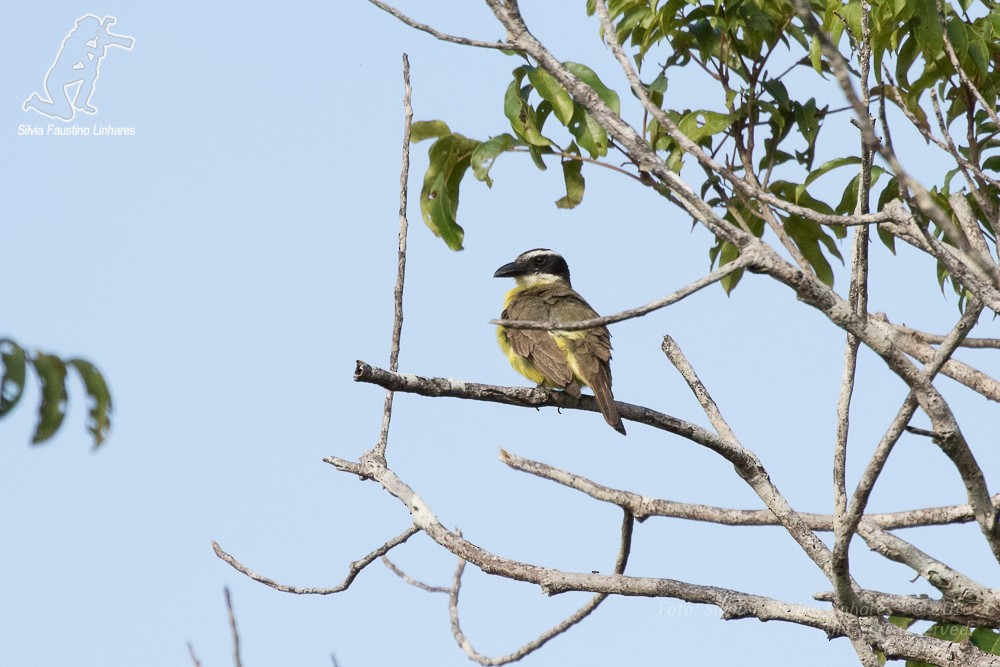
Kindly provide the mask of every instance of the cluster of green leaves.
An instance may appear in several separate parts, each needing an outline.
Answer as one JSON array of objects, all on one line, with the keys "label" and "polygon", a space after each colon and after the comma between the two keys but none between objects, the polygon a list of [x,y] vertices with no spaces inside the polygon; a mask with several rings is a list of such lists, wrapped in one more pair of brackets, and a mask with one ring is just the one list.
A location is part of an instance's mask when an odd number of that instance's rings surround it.
[{"label": "cluster of green leaves", "polygon": [[[829,108],[819,106],[815,98],[800,99],[792,95],[781,78],[790,68],[785,58],[784,72],[774,77],[766,66],[777,48],[808,53],[810,37],[796,21],[792,2],[753,0],[726,3],[683,0],[611,0],[608,7],[618,41],[631,47],[639,72],[651,56],[657,56],[658,73],[647,88],[650,97],[684,135],[710,154],[733,154],[732,165],[737,173],[755,170],[754,178],[780,198],[825,214],[852,213],[857,197],[857,178],[848,183],[837,206],[826,203],[807,190],[814,181],[835,169],[860,163],[855,154],[836,158],[814,169],[816,146]],[[836,241],[845,235],[842,228],[827,229],[799,215],[778,214],[778,221],[821,280],[832,285],[834,274],[830,260],[843,261]],[[664,108],[671,70],[695,63],[720,86],[720,109],[678,109]],[[762,236],[766,228],[758,204],[737,198],[717,174],[708,174],[701,193],[710,204],[724,210],[724,219]],[[646,127],[647,137],[655,150],[664,152],[667,165],[678,173],[690,157],[654,118]],[[712,262],[728,263],[738,255],[738,249],[719,238],[709,252]],[[776,169],[787,163],[798,165],[794,171],[801,180],[771,179]],[[743,273],[737,271],[721,283],[728,292],[735,287]],[[764,148],[759,156],[754,155],[756,145]],[[594,13],[593,0],[587,10]]]},{"label": "cluster of green leaves", "polygon": [[[848,180],[839,200],[824,201],[807,190],[814,181],[835,169],[857,164],[861,143],[846,147],[848,152],[814,167],[817,142],[830,110],[813,99],[791,94],[782,79],[789,71],[806,66],[823,78],[829,70],[818,36],[809,33],[796,15],[791,2],[762,0],[723,2],[695,0],[609,0],[609,10],[619,42],[630,47],[638,69],[654,60],[658,70],[650,76],[649,95],[683,133],[708,152],[732,154],[735,171],[745,171],[754,163],[757,178],[773,194],[821,213],[853,214],[858,195],[858,177]],[[1000,89],[1000,74],[994,64],[1000,61],[1000,11],[993,2],[966,0],[945,4],[939,15],[936,0],[895,0],[870,4],[869,22],[874,96],[902,106],[928,130],[927,114],[921,106],[932,87],[944,104],[946,123],[967,116],[967,144],[959,147],[964,157],[984,171],[1000,169],[996,126],[957,74],[944,48],[946,39],[953,47],[964,74],[994,109]],[[832,285],[831,260],[842,261],[835,242],[842,232],[825,228],[793,215],[780,214],[780,223],[822,281]],[[693,63],[715,80],[720,89],[720,108],[679,110],[663,107],[672,70]],[[827,35],[851,60],[862,34],[862,0],[813,0],[810,6]],[[763,235],[756,208],[736,199],[717,175],[709,174],[701,194],[717,193],[707,201],[727,211],[725,218]],[[678,172],[689,157],[653,120],[646,127],[651,145],[663,152],[669,166]],[[874,211],[903,195],[894,176],[877,168],[872,175]],[[953,216],[947,196],[956,168],[930,189],[941,208]],[[973,201],[972,206],[984,231],[992,238],[997,209],[984,210]],[[710,252],[711,261],[724,263],[735,258],[737,251],[719,239]],[[976,183],[987,201],[996,201],[1000,193],[989,181]],[[773,75],[769,62],[780,45],[782,71]],[[879,229],[881,240],[894,251],[894,237]],[[740,277],[734,273],[723,286],[731,290]],[[781,171],[783,179],[770,179],[782,165],[796,167]],[[938,268],[942,286],[948,275],[942,266]],[[588,0],[588,12],[595,13],[594,0]],[[754,156],[755,145],[764,149]]]},{"label": "cluster of green leaves", "polygon": [[[732,2],[702,2],[698,0],[609,0],[608,7],[619,44],[634,47],[636,65],[641,69],[649,53],[665,43],[672,47],[672,52],[665,54],[663,68],[688,65],[695,57],[702,63],[713,60],[739,75],[745,62],[759,60],[778,43],[787,43],[789,37],[805,45],[807,36],[800,27],[791,22],[796,13],[791,0],[744,0]],[[587,13],[592,16],[596,10],[595,0],[587,0]]]},{"label": "cluster of green leaves", "polygon": [[[1000,631],[987,628],[972,628],[958,624],[935,623],[923,633],[927,636],[956,643],[968,640],[983,652],[992,655],[1000,655]],[[908,629],[917,622],[910,618],[891,616],[888,620],[895,625],[903,629]],[[918,661],[906,661],[906,667],[936,667],[933,665]],[[885,656],[880,654],[878,658],[881,665],[886,664]]]},{"label": "cluster of green leaves", "polygon": [[[856,212],[859,199],[860,132],[857,142],[822,142],[832,109],[807,93],[801,77],[812,77],[835,100],[841,99],[819,41],[798,17],[792,0],[608,0],[609,13],[619,43],[631,53],[651,100],[683,135],[707,153],[776,196],[819,213],[848,216]],[[1000,90],[1000,8],[991,0],[946,0],[939,15],[937,0],[893,0],[870,4],[869,24],[873,104],[899,104],[923,131],[937,123],[925,108],[931,90],[941,99],[946,123],[965,117],[965,129],[952,134],[964,159],[985,173],[1000,171],[1000,129],[955,69],[943,46],[951,43],[965,78],[996,109]],[[502,105],[511,130],[484,141],[454,133],[441,120],[414,124],[414,141],[434,138],[420,200],[424,222],[453,249],[461,249],[465,233],[457,221],[460,184],[470,167],[476,178],[491,186],[490,168],[500,153],[526,151],[540,170],[545,168],[545,156],[559,156],[567,191],[556,205],[570,209],[581,202],[584,190],[583,162],[608,155],[608,135],[550,74],[530,63],[515,68]],[[832,286],[844,228],[817,224],[804,216],[763,210],[759,202],[742,197],[720,175],[706,171],[700,194],[730,222],[761,236],[769,232],[763,216],[770,212],[820,280]],[[862,33],[862,0],[810,0],[813,15],[848,62],[855,60]],[[691,97],[667,92],[678,69],[704,74],[703,80],[718,90],[718,103],[697,108],[678,108],[673,102]],[[645,138],[676,173],[694,162],[685,149],[657,119],[646,117],[642,128]],[[1000,190],[989,179],[975,178],[974,188],[981,197],[967,197],[985,235],[994,239],[993,221],[1000,218]],[[869,211],[879,211],[893,199],[909,197],[891,171],[875,166],[865,200]],[[616,113],[620,97],[584,65],[566,63],[567,69],[590,86]],[[954,169],[928,188],[938,205],[956,221],[949,198],[958,168]],[[708,253],[713,264],[733,261],[739,250],[718,238]],[[737,271],[722,282],[725,289],[733,289],[743,273]],[[567,134],[561,142],[551,132],[553,117]],[[894,237],[878,228],[881,241],[894,252]],[[923,220],[929,232],[944,238],[943,230]],[[942,286],[951,278],[941,265],[937,273]],[[595,0],[587,0],[587,13],[595,14]],[[798,76],[794,85],[786,82],[790,71]],[[960,298],[965,290],[952,280]],[[836,171],[839,177],[818,180]],[[816,167],[817,153],[825,157]]]},{"label": "cluster of green leaves", "polygon": [[89,412],[87,426],[96,447],[103,443],[109,432],[112,404],[110,393],[105,379],[93,364],[83,359],[75,358],[64,360],[57,356],[41,352],[30,353],[11,339],[3,338],[0,343],[0,418],[6,416],[18,403],[22,397],[27,379],[27,370],[29,366],[34,370],[40,385],[39,419],[32,440],[33,444],[40,444],[53,436],[61,425],[65,416],[67,401],[66,381],[68,369],[72,368],[81,378],[89,403]]},{"label": "cluster of green leaves", "polygon": [[[924,106],[932,89],[941,102],[944,119],[947,124],[964,117],[963,129],[952,134],[960,141],[958,148],[964,158],[984,172],[1000,172],[998,129],[988,112],[980,106],[973,90],[961,80],[945,48],[946,39],[951,46],[965,78],[981,95],[989,107],[996,109],[1000,92],[1000,71],[994,65],[1000,61],[1000,9],[993,2],[966,0],[942,3],[943,13],[939,14],[936,0],[898,0],[871,4],[870,24],[873,70],[878,81],[877,94],[884,95],[887,102],[899,105],[911,114],[923,130],[930,132],[935,125]],[[837,42],[845,33],[853,42],[861,29],[861,8],[859,0],[838,6],[837,2],[827,7],[822,17],[824,27]],[[953,179],[961,171],[956,167],[930,189],[936,204],[958,224],[949,199]],[[998,212],[995,207],[984,210],[970,194],[968,200],[982,230],[991,240],[995,238],[993,224]],[[975,185],[985,201],[996,202],[1000,193],[993,183],[977,178]],[[937,274],[942,288],[950,278],[944,266],[939,264]],[[951,280],[952,286],[962,301],[966,295],[961,285]],[[818,44],[814,44],[812,52],[814,64],[818,64]],[[884,67],[894,71],[891,79],[883,75]],[[945,237],[941,229],[932,229],[939,238]],[[899,191],[894,178],[888,185]],[[890,243],[890,239],[883,235],[883,241]]]},{"label": "cluster of green leaves", "polygon": [[[551,75],[537,67],[523,65],[516,68],[504,99],[504,111],[513,133],[503,133],[486,140],[473,139],[451,131],[447,124],[439,120],[414,122],[411,133],[411,142],[435,139],[429,149],[429,165],[424,177],[420,198],[421,213],[425,224],[453,250],[461,250],[465,233],[457,221],[461,181],[470,167],[476,179],[492,187],[491,168],[499,154],[515,151],[526,151],[540,170],[546,169],[544,156],[559,155],[567,193],[555,202],[559,208],[573,208],[582,201],[585,185],[582,169],[584,150],[592,160],[608,154],[608,137],[606,131],[569,94]],[[590,68],[576,63],[563,63],[568,71],[591,87],[616,114],[621,110],[618,94],[608,88]],[[553,116],[569,134],[571,139],[564,145],[556,141],[545,128],[546,121]]]}]

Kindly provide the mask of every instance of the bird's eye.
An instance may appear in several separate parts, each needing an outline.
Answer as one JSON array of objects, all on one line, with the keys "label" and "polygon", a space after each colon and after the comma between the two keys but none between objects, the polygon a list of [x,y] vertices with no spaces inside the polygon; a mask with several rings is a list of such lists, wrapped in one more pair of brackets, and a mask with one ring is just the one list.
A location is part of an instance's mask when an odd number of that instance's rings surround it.
[{"label": "bird's eye", "polygon": [[545,263],[545,259],[543,256],[539,256],[533,259],[536,266],[541,266]]}]

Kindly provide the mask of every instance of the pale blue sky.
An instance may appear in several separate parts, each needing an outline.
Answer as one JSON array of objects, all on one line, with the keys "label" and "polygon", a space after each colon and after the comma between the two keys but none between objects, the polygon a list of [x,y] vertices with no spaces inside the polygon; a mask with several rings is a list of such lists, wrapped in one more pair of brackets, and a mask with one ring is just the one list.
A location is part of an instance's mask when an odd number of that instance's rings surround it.
[{"label": "pale blue sky", "polygon": [[[312,599],[275,592],[240,575],[212,555],[212,539],[259,572],[296,586],[334,586],[354,561],[410,524],[405,509],[371,483],[363,484],[320,461],[329,454],[354,459],[377,439],[384,392],[352,381],[354,359],[387,365],[395,259],[401,126],[401,52],[410,53],[416,119],[445,119],[454,130],[480,139],[507,130],[501,100],[516,59],[436,42],[358,0],[248,7],[231,3],[21,3],[7,8],[9,65],[0,106],[4,307],[0,332],[36,349],[94,360],[110,381],[117,409],[111,438],[98,454],[88,448],[82,391],[73,385],[66,425],[44,448],[30,448],[36,386],[0,428],[0,665],[184,665],[190,640],[205,667],[232,664],[222,586],[232,589],[247,665],[328,665],[333,651],[342,667],[385,664],[468,665],[450,637],[446,598],[417,591],[375,564],[344,594]],[[422,226],[417,202],[427,145],[416,145],[411,180],[411,230],[401,370],[499,384],[523,385],[497,348],[491,325],[508,284],[491,273],[526,248],[552,247],[568,258],[577,289],[602,313],[614,312],[666,294],[707,272],[709,235],[646,189],[617,175],[588,168],[586,201],[572,212],[555,209],[562,179],[556,164],[542,175],[523,154],[500,157],[492,190],[469,178],[459,211],[468,249],[454,254]],[[473,542],[507,556],[575,571],[610,570],[618,543],[619,511],[566,489],[510,471],[496,458],[499,447],[614,485],[673,500],[756,508],[761,504],[721,459],[679,439],[632,423],[624,440],[592,413],[520,410],[510,407],[399,395],[388,461],[448,526],[459,526]],[[702,412],[658,348],[664,332],[678,340],[745,444],[757,452],[780,488],[800,510],[830,511],[831,447],[843,336],[785,290],[749,275],[731,299],[713,287],[666,311],[613,327],[615,395],[703,424]],[[572,633],[554,641],[524,664],[850,664],[850,644],[786,624],[719,621],[716,610],[667,600],[611,599]],[[719,585],[804,602],[829,585],[780,529],[731,529],[653,518],[638,528],[628,572]],[[132,52],[109,51],[93,100],[100,114],[76,121],[136,127],[134,137],[18,137],[17,125],[51,122],[20,107],[37,88],[74,20],[87,13],[117,16],[116,32],[136,38]],[[462,596],[463,629],[482,652],[505,653],[534,637],[587,599],[582,593],[545,599],[536,588],[486,577],[470,566]],[[896,259],[875,243],[872,304],[910,325],[940,332],[957,318],[954,303],[937,292],[932,267],[904,249]],[[939,452],[925,440],[909,437],[893,456],[871,504],[878,511],[965,501],[961,484]],[[629,120],[642,117],[579,2],[525,2],[524,15],[561,59],[586,62],[619,91]],[[904,388],[864,354],[851,478],[904,397]],[[904,535],[993,586],[996,569],[973,526]],[[501,35],[485,6],[475,2],[409,3],[406,11],[445,30],[491,40]],[[995,406],[963,396],[955,405],[989,479],[1000,464],[994,443]],[[455,560],[420,534],[391,555],[410,574],[435,585],[449,582]],[[871,558],[862,544],[855,555],[861,584],[902,593],[933,592],[907,571]],[[675,82],[668,93],[691,108],[696,87]],[[995,352],[965,354],[996,374]],[[854,138],[844,115],[836,120],[847,142]],[[1000,335],[986,317],[977,335]]]}]

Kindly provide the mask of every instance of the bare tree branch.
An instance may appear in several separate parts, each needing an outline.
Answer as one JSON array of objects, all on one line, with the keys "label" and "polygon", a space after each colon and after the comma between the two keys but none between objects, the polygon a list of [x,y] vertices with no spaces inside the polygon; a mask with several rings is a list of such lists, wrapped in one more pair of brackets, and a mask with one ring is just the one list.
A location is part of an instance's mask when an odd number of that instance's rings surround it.
[{"label": "bare tree branch", "polygon": [[406,583],[421,590],[432,593],[443,593],[447,594],[451,592],[450,587],[433,586],[415,579],[407,574],[397,566],[386,556],[382,556],[381,560],[384,565]]},{"label": "bare tree branch", "polygon": [[622,311],[612,315],[569,323],[536,322],[519,320],[492,320],[491,324],[512,328],[529,329],[558,329],[562,331],[576,331],[611,324],[645,315],[678,302],[702,289],[751,264],[753,257],[747,253],[714,270],[701,278],[666,296],[638,307]]},{"label": "bare tree branch", "polygon": [[[522,457],[501,448],[499,460],[513,469],[552,481],[585,494],[596,500],[616,505],[631,512],[640,523],[651,517],[665,517],[733,526],[781,526],[780,522],[770,510],[734,509],[654,498],[625,490],[611,488],[574,473]],[[963,504],[865,515],[863,521],[868,525],[884,530],[965,523],[976,520],[970,505]],[[833,532],[833,515],[800,512],[799,517],[812,531]],[[994,507],[1000,506],[1000,493],[992,497]]]},{"label": "bare tree branch", "polygon": [[233,645],[233,653],[234,667],[242,667],[242,662],[240,644],[240,639],[237,627],[234,610],[233,609],[230,590],[227,585],[224,590],[226,604]]},{"label": "bare tree branch", "polygon": [[1000,591],[986,587],[929,555],[906,541],[863,518],[858,527],[858,533],[870,548],[888,559],[908,566],[941,592],[948,599],[957,603],[975,605],[1000,618]]},{"label": "bare tree branch", "polygon": [[[834,521],[834,547],[831,567],[834,589],[839,606],[849,608],[857,603],[851,577],[848,551],[836,548],[837,543],[849,540],[847,520],[848,499],[846,481],[847,455],[851,401],[855,385],[858,355],[862,339],[849,331],[846,336],[841,387],[837,404],[837,419],[833,461]],[[868,306],[869,245],[870,234],[867,227],[859,227],[855,229],[852,247],[852,267],[848,301],[855,315],[867,318]],[[861,4],[861,36],[858,53],[861,82],[861,106],[870,110],[869,81],[871,48],[869,19],[870,7],[864,0]],[[863,137],[860,143],[861,162],[855,216],[868,213],[870,208],[871,175],[874,153]],[[855,644],[855,648],[862,661],[866,662],[873,658],[871,651]]]},{"label": "bare tree branch", "polygon": [[405,24],[420,31],[427,33],[439,40],[465,46],[501,50],[519,51],[518,46],[501,41],[491,42],[450,35],[436,30],[428,25],[418,22],[407,16],[394,7],[379,0],[368,0],[375,6],[396,18]]},{"label": "bare tree branch", "polygon": [[401,534],[391,539],[358,561],[353,561],[349,564],[348,573],[342,583],[336,586],[324,588],[308,587],[301,587],[286,585],[257,573],[241,563],[228,553],[224,551],[218,543],[212,542],[213,549],[218,557],[243,574],[254,580],[280,591],[302,595],[327,595],[341,592],[348,589],[360,572],[371,563],[388,552],[395,547],[405,542],[421,529],[415,524]]},{"label": "bare tree branch", "polygon": [[[549,406],[565,409],[599,412],[593,397],[584,395],[577,399],[564,392],[535,388],[503,387],[443,378],[428,378],[415,375],[392,373],[358,360],[354,377],[356,381],[370,383],[399,391],[431,397],[448,397],[535,408]],[[752,453],[741,447],[736,447],[724,439],[702,427],[648,408],[619,401],[615,401],[622,418],[672,433],[714,451],[745,472],[761,464]]]},{"label": "bare tree branch", "polygon": [[[502,665],[517,661],[539,649],[549,641],[557,636],[566,632],[592,613],[610,595],[606,593],[599,593],[568,617],[515,651],[503,656],[490,658],[476,651],[461,629],[458,611],[458,603],[462,578],[466,561],[460,557],[456,569],[451,590],[449,609],[453,635],[456,641],[470,659],[482,665]],[[621,544],[614,569],[615,574],[623,574],[631,547],[634,517],[625,509],[621,534]]]},{"label": "bare tree branch", "polygon": [[[404,116],[402,162],[400,181],[399,226],[397,261],[397,277],[394,289],[394,316],[390,352],[390,370],[394,371],[398,370],[398,361],[400,349],[400,340],[403,321],[403,295],[405,279],[407,235],[408,229],[407,210],[411,133],[413,112],[411,100],[412,92],[410,81],[410,69],[408,57],[404,52],[402,57],[404,92],[403,104]],[[387,444],[392,412],[393,396],[392,390],[387,390],[379,439],[375,450],[384,457]],[[377,4],[377,0],[371,0]]]},{"label": "bare tree branch", "polygon": [[[1000,665],[1000,658],[986,656],[973,647],[971,652],[966,649],[960,654],[962,662],[956,662],[952,643],[909,634],[883,620],[848,617],[853,627],[846,629],[840,613],[722,588],[692,584],[671,579],[627,576],[619,574],[573,573],[547,568],[502,557],[472,543],[460,535],[445,528],[423,499],[371,452],[366,452],[357,463],[331,456],[324,460],[341,471],[376,481],[407,508],[416,525],[437,543],[456,556],[475,565],[485,573],[539,585],[547,595],[576,591],[647,597],[672,597],[695,603],[711,604],[719,607],[725,620],[753,617],[763,620],[782,620],[824,630],[831,638],[861,633],[866,641],[890,655],[903,651],[914,659],[956,666]],[[900,614],[915,618],[940,619],[986,627],[1000,623],[1000,619],[976,615],[976,609],[928,599],[864,591],[859,599],[868,607],[861,612],[874,615]]]},{"label": "bare tree branch", "polygon": [[[886,323],[893,327],[897,333],[906,335],[922,343],[938,345],[944,342],[946,336],[924,332],[904,325],[891,323],[885,313],[878,312],[869,314],[873,320]],[[982,349],[1000,349],[1000,339],[994,338],[976,338],[968,337],[961,342],[959,348]]]},{"label": "bare tree branch", "polygon": [[191,642],[187,642],[187,646],[192,663],[194,667],[202,667],[201,663],[196,654],[193,646]]},{"label": "bare tree branch", "polygon": [[778,519],[791,536],[827,577],[831,578],[831,552],[812,530],[802,520],[773,483],[763,466],[753,453],[742,446],[723,417],[718,407],[675,341],[669,336],[665,336],[661,348],[682,377],[688,384],[712,425],[731,450],[740,456],[726,456],[736,467],[736,472],[757,494],[768,508]]}]

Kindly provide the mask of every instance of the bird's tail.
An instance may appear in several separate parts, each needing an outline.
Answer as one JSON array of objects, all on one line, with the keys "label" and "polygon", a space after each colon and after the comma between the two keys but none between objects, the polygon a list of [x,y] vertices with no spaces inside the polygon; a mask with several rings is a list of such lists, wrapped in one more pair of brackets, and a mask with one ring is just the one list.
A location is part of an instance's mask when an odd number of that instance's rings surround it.
[{"label": "bird's tail", "polygon": [[616,405],[614,399],[611,389],[611,381],[610,374],[607,368],[601,367],[590,386],[594,393],[597,404],[601,412],[608,424],[621,434],[626,436],[626,431]]}]

